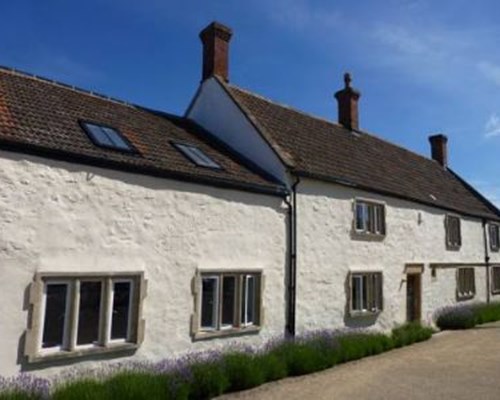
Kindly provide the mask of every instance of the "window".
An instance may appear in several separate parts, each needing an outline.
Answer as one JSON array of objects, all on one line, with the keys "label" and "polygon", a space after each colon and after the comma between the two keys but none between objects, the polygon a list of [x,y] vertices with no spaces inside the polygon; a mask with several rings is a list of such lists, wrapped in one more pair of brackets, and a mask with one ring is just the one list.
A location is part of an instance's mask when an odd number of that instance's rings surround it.
[{"label": "window", "polygon": [[128,152],[134,152],[136,151],[131,144],[119,131],[114,128],[87,122],[82,122],[81,125],[89,137],[95,145],[116,150]]},{"label": "window", "polygon": [[491,271],[492,277],[492,290],[493,294],[500,294],[500,266],[494,266],[496,267],[492,267]]},{"label": "window", "polygon": [[457,295],[458,299],[469,299],[474,297],[476,292],[475,285],[475,277],[474,268],[459,268],[457,271]]},{"label": "window", "polygon": [[140,288],[143,283],[142,274],[127,274],[119,277],[103,275],[93,276],[69,276],[45,275],[37,276],[32,290],[40,291],[33,305],[32,321],[39,321],[27,332],[27,354],[31,362],[52,355],[56,356],[82,354],[88,351],[98,351],[114,349],[139,343],[140,331]]},{"label": "window", "polygon": [[375,313],[383,310],[383,292],[382,273],[378,272],[374,273],[352,273],[350,281],[351,286],[350,307],[351,314],[360,314]]},{"label": "window", "polygon": [[385,209],[383,204],[368,202],[366,201],[356,200],[355,205],[355,228],[356,232],[377,235],[385,235]]},{"label": "window", "polygon": [[461,245],[461,229],[460,218],[456,216],[447,215],[445,220],[446,236],[446,243],[448,248],[453,249],[459,249]]},{"label": "window", "polygon": [[223,273],[216,273],[202,273],[200,277],[199,290],[200,288],[198,310],[199,308],[198,326],[194,333],[197,338],[199,333],[205,336],[210,333],[215,334],[227,332],[242,331],[258,328],[260,324],[261,272],[244,273],[240,272],[236,273],[231,272]]},{"label": "window", "polygon": [[198,166],[215,169],[222,169],[222,167],[200,149],[196,146],[192,145],[177,143],[173,143],[174,147],[180,151],[183,155],[196,165]]},{"label": "window", "polygon": [[499,225],[495,224],[489,224],[489,231],[490,249],[493,251],[499,251],[500,247]]}]

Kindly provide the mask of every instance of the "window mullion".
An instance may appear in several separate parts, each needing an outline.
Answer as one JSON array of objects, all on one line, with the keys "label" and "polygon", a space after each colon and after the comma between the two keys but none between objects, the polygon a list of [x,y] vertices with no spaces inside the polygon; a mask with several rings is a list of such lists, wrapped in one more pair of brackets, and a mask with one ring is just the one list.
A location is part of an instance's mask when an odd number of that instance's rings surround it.
[{"label": "window mullion", "polygon": [[103,294],[102,298],[103,303],[101,308],[102,310],[101,315],[100,344],[106,347],[109,343],[111,335],[111,321],[112,315],[113,293],[112,281],[111,278],[106,278],[103,283]]},{"label": "window mullion", "polygon": [[76,279],[70,283],[70,303],[68,323],[68,328],[65,333],[65,335],[67,338],[67,349],[70,351],[74,351],[76,347],[77,340],[78,326],[79,306],[80,296],[80,280]]}]

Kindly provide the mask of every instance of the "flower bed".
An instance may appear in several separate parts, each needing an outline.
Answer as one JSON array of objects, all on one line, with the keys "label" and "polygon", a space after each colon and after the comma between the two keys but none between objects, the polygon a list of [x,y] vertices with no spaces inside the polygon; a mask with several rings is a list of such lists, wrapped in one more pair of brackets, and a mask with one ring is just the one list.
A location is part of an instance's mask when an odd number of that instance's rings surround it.
[{"label": "flower bed", "polygon": [[208,352],[189,355],[173,361],[165,361],[158,363],[124,363],[105,367],[101,370],[62,376],[53,382],[25,374],[21,374],[14,378],[0,380],[0,400],[93,400],[116,399],[123,400],[186,399],[208,399],[225,393],[252,388],[268,382],[291,376],[302,375],[326,369],[337,364],[376,354],[430,338],[433,333],[433,329],[415,324],[408,324],[394,329],[390,335],[369,332],[321,331],[312,333],[290,340],[271,341],[263,349],[234,349],[223,352]]},{"label": "flower bed", "polygon": [[475,327],[476,325],[500,320],[500,301],[488,304],[484,303],[479,303],[447,307],[437,312],[436,319],[436,325],[443,330],[469,329]]}]

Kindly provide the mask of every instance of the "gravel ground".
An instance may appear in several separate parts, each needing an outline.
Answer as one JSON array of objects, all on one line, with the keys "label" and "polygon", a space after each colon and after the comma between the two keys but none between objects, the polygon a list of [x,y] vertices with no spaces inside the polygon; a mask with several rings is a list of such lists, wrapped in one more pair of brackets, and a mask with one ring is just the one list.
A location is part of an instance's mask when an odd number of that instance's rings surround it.
[{"label": "gravel ground", "polygon": [[310,400],[317,399],[340,400],[347,399],[394,400],[407,399],[500,400],[500,322],[482,326],[472,330],[440,333],[428,341],[372,357],[338,366],[319,373],[270,383],[248,391],[226,395],[219,398],[226,400],[263,399]]}]

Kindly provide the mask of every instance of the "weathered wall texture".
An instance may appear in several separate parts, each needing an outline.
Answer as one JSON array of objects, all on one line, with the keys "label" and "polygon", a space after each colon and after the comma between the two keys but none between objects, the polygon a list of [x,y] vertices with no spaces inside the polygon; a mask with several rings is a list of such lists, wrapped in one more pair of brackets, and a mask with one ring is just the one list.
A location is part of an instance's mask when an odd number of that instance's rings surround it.
[{"label": "weathered wall texture", "polygon": [[[310,180],[302,180],[298,188],[298,206],[297,327],[299,332],[315,328],[362,327],[372,327],[387,330],[406,320],[406,300],[405,263],[424,263],[425,268],[422,280],[422,320],[431,322],[434,311],[440,307],[456,303],[456,269],[438,270],[436,278],[432,278],[428,263],[484,263],[484,246],[482,225],[480,219],[462,218],[462,248],[458,251],[448,251],[445,246],[444,211],[393,198],[386,197],[336,185]],[[349,318],[347,312],[348,272],[359,270],[383,271],[384,291],[384,311],[376,317],[365,317]],[[386,202],[386,238],[381,241],[364,240],[353,236],[353,202],[356,197]],[[486,300],[486,286],[485,269],[477,267],[475,274],[477,293],[473,301]],[[499,253],[492,253],[492,262],[500,262]]]},{"label": "weathered wall texture", "polygon": [[[190,318],[194,310],[191,282],[197,268],[240,269],[262,269],[265,276],[264,303],[264,324],[260,334],[237,337],[240,343],[255,344],[272,336],[283,334],[285,324],[284,277],[286,262],[286,211],[280,198],[231,190],[226,190],[59,162],[1,151],[0,156],[0,332],[0,376],[19,372],[23,345],[22,335],[27,326],[27,289],[36,272],[59,271],[63,272],[86,271],[144,271],[148,284],[148,294],[144,302],[145,340],[135,355],[139,358],[164,358],[188,350],[193,351],[225,345],[234,341],[230,338],[191,343]],[[44,373],[55,372],[58,368],[50,368]]]}]

